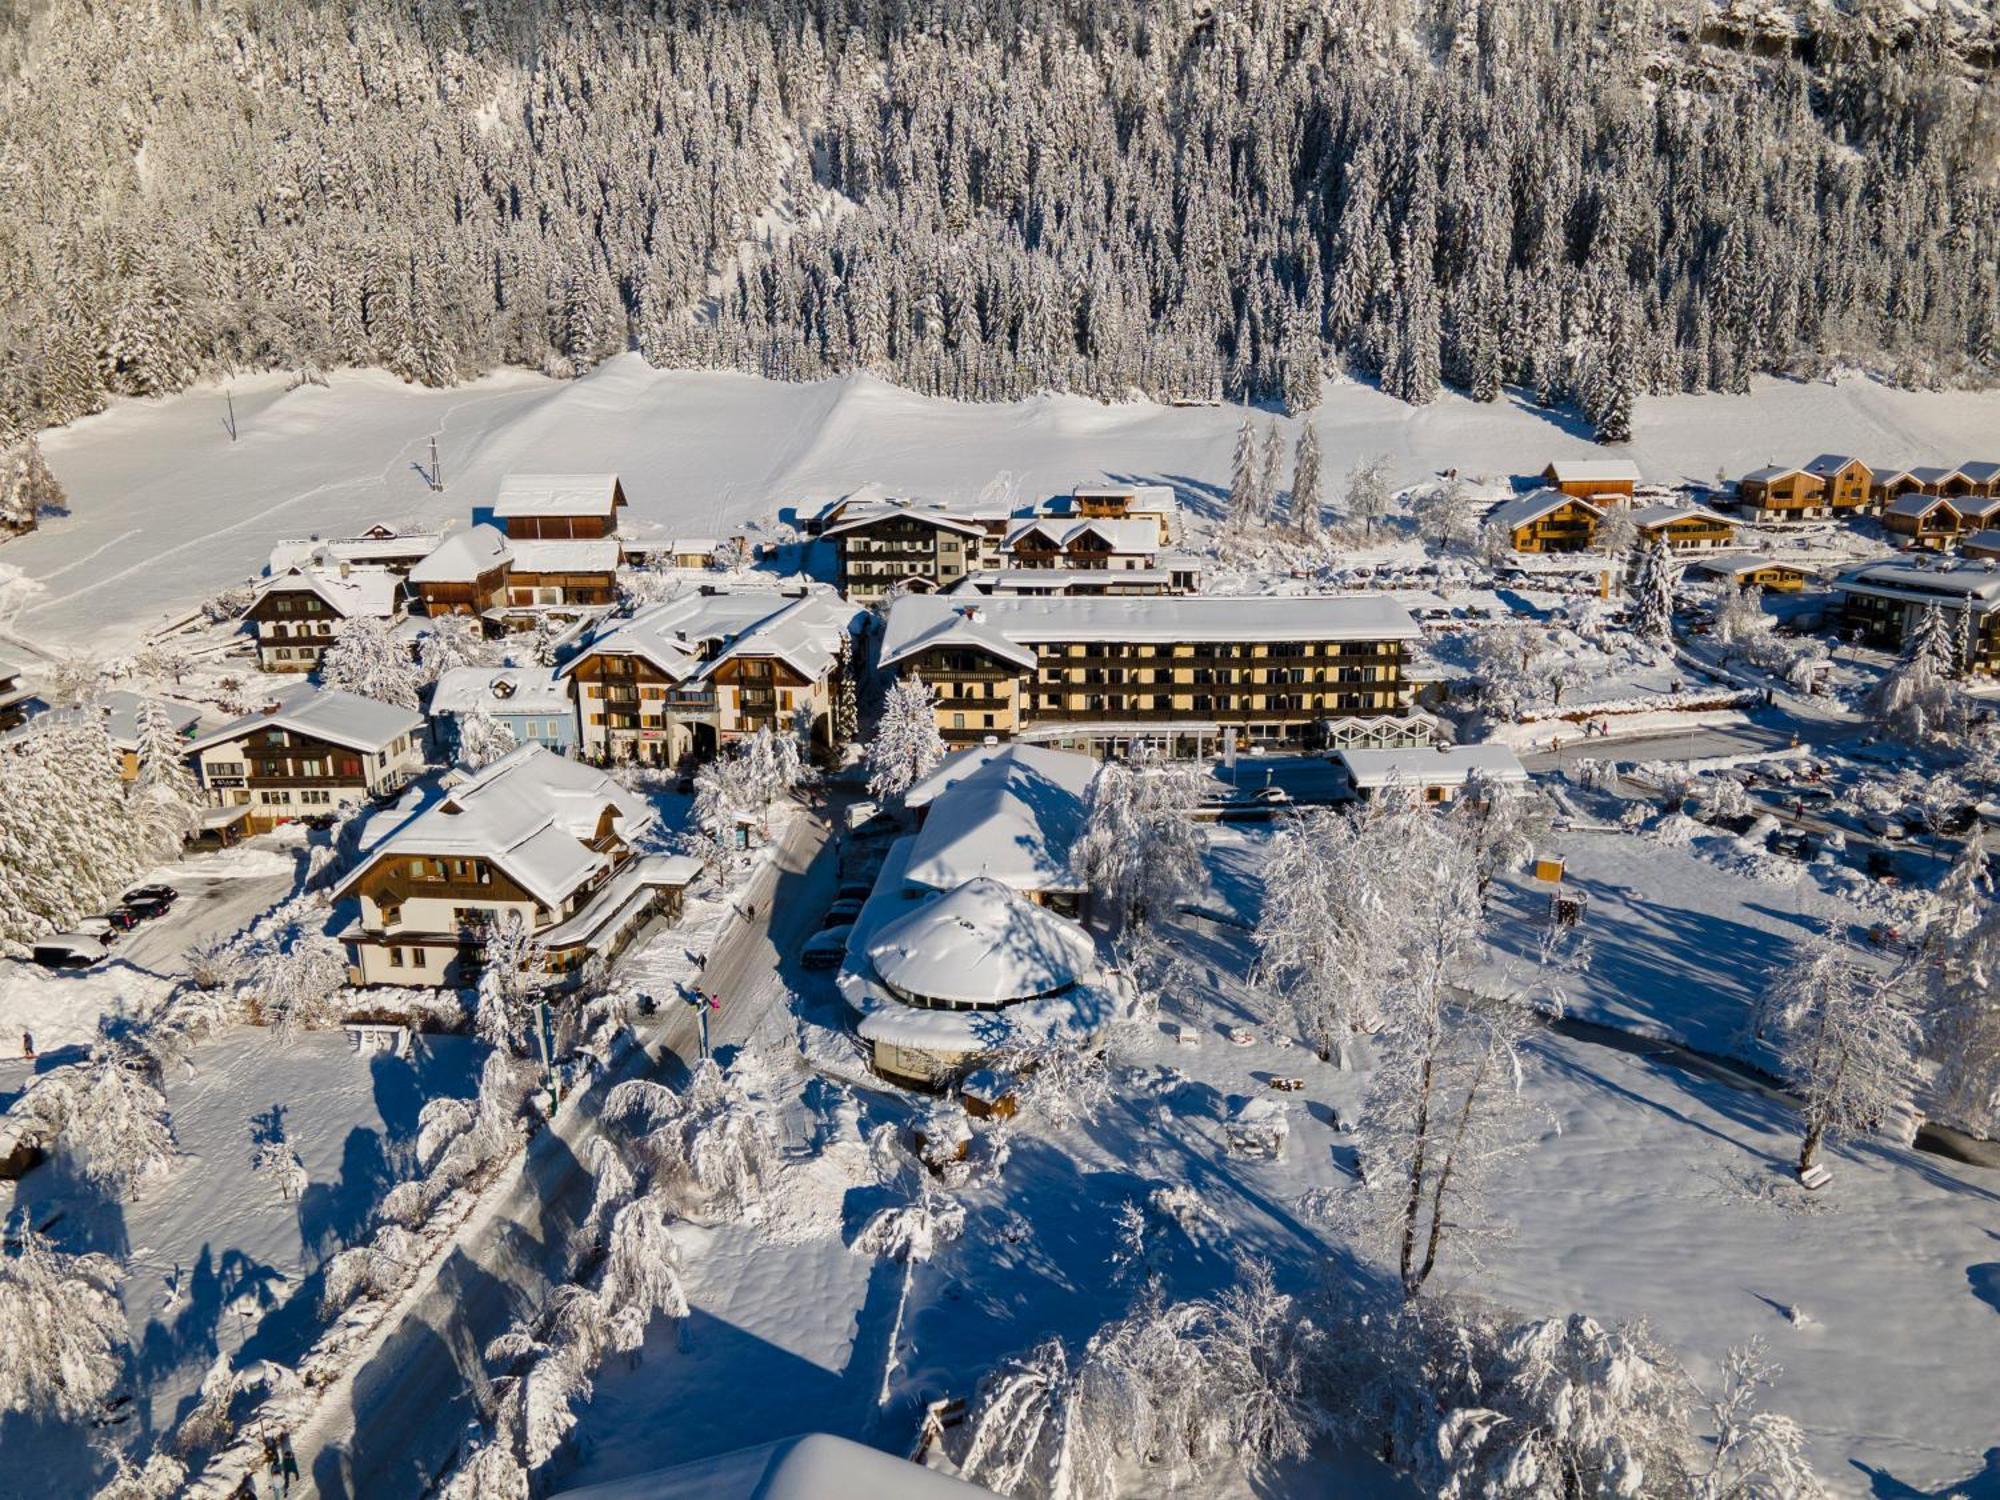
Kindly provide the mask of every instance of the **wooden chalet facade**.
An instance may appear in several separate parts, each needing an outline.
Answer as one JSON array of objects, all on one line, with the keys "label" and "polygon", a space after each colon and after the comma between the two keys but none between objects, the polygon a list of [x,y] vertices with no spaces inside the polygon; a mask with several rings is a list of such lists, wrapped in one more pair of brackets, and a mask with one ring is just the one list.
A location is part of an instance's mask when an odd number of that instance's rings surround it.
[{"label": "wooden chalet facade", "polygon": [[1758,513],[1758,519],[1768,522],[1817,518],[1831,514],[1825,480],[1803,468],[1771,466],[1748,473],[1738,481],[1736,496],[1739,508]]},{"label": "wooden chalet facade", "polygon": [[600,540],[618,534],[618,512],[628,504],[617,475],[608,473],[568,475],[542,474],[509,474],[503,478],[492,511],[511,541]]},{"label": "wooden chalet facade", "polygon": [[431,617],[456,614],[482,617],[504,605],[511,558],[506,539],[496,528],[482,524],[449,536],[410,571],[409,580],[424,613]]},{"label": "wooden chalet facade", "polygon": [[268,582],[244,615],[255,633],[259,670],[274,674],[314,672],[323,656],[351,621],[365,618],[391,624],[403,614],[402,580],[386,568],[339,565],[325,573],[311,568],[293,571]]},{"label": "wooden chalet facade", "polygon": [[523,745],[390,833],[335,894],[356,899],[360,915],[340,936],[348,956],[350,982],[357,985],[464,986],[478,981],[495,929],[515,917],[548,955],[548,971],[558,977],[576,974],[592,956],[610,960],[662,910],[676,917],[683,892],[700,869],[696,860],[637,856],[632,845],[658,818],[649,804],[602,773],[534,746]]},{"label": "wooden chalet facade", "polygon": [[1954,545],[1964,525],[1964,516],[1948,497],[1928,493],[1905,493],[1884,507],[1880,517],[1884,531],[1892,536],[1904,538],[1909,546],[1923,550],[1938,551],[1947,550]]},{"label": "wooden chalet facade", "polygon": [[423,769],[421,715],[345,692],[304,689],[191,743],[188,750],[198,779],[216,807],[248,806],[252,830],[262,832],[296,818],[332,814],[393,795]]},{"label": "wooden chalet facade", "polygon": [[823,531],[837,549],[839,588],[848,599],[862,601],[878,599],[900,583],[920,593],[946,589],[985,564],[991,544],[985,527],[976,521],[935,510],[900,508],[866,509],[833,522]]},{"label": "wooden chalet facade", "polygon": [[1627,461],[1610,459],[1585,459],[1581,460],[1558,460],[1549,464],[1540,477],[1545,486],[1567,496],[1596,502],[1600,505],[1631,500],[1641,479],[1636,466]]},{"label": "wooden chalet facade", "polygon": [[1549,487],[1501,504],[1489,518],[1488,524],[1504,532],[1513,551],[1531,554],[1583,552],[1595,545],[1597,528],[1604,512],[1596,505]]},{"label": "wooden chalet facade", "polygon": [[1731,583],[1741,589],[1755,588],[1766,591],[1785,593],[1800,592],[1818,576],[1802,565],[1764,556],[1742,556],[1699,563],[1701,571],[1718,581]]},{"label": "wooden chalet facade", "polygon": [[1632,519],[1642,541],[1647,545],[1663,539],[1673,552],[1694,552],[1726,548],[1734,544],[1736,526],[1728,518],[1697,505],[1668,503],[1640,508],[1632,512]]},{"label": "wooden chalet facade", "polygon": [[918,675],[933,688],[939,733],[953,747],[1020,735],[1068,748],[1117,751],[1148,743],[1174,754],[1212,755],[1228,743],[1299,747],[1317,742],[1330,719],[1404,716],[1412,690],[1403,675],[1407,644],[1419,634],[1408,614],[1389,600],[1370,598],[995,598],[975,602],[930,598],[898,600],[884,636],[881,661],[902,675]]},{"label": "wooden chalet facade", "polygon": [[506,605],[510,611],[551,607],[586,608],[609,607],[617,602],[618,543],[615,538],[587,540],[509,540],[510,561],[505,582]]},{"label": "wooden chalet facade", "polygon": [[1820,454],[1804,465],[1804,472],[1820,481],[1824,505],[1832,514],[1857,514],[1869,508],[1873,502],[1874,476],[1869,466],[1858,459],[1838,454]]}]

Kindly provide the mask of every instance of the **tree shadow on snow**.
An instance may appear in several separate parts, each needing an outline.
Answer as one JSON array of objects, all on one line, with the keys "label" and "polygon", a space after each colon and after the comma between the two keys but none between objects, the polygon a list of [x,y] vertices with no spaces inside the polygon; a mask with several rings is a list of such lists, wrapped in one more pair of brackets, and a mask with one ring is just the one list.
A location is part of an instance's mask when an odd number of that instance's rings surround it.
[{"label": "tree shadow on snow", "polygon": [[1850,1460],[1853,1467],[1869,1479],[1871,1496],[1878,1500],[2000,1500],[2000,1446],[1986,1449],[1982,1467],[1978,1472],[1960,1481],[1948,1483],[1935,1489],[1919,1489],[1896,1478],[1888,1472],[1857,1459]]},{"label": "tree shadow on snow", "polygon": [[299,1198],[297,1210],[302,1247],[317,1262],[365,1237],[378,1201],[399,1176],[388,1156],[380,1129],[355,1125],[345,1139],[340,1175],[334,1182],[310,1182]]}]

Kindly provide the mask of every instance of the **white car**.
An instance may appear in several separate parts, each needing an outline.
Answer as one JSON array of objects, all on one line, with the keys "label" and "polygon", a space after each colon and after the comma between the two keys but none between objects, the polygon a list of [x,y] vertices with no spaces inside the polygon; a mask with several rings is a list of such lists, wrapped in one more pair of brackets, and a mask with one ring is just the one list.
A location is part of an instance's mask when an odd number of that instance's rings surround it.
[{"label": "white car", "polygon": [[808,969],[829,969],[838,967],[844,958],[848,940],[853,930],[852,924],[829,927],[815,934],[803,944],[800,954],[801,965]]}]

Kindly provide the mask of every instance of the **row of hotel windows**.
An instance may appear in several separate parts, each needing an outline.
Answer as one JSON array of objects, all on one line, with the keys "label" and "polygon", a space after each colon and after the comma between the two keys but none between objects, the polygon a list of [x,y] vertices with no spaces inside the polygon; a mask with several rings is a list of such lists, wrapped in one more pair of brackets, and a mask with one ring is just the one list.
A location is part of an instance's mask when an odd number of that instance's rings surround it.
[{"label": "row of hotel windows", "polygon": [[257,794],[258,802],[268,805],[280,805],[329,806],[332,802],[332,792],[321,789],[300,789],[295,793],[290,790],[260,789]]}]

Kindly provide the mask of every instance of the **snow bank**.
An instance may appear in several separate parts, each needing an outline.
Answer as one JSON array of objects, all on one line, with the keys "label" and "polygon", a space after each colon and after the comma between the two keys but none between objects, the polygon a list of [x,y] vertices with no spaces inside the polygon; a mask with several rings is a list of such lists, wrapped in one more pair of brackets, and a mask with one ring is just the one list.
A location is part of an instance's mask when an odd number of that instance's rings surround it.
[{"label": "snow bank", "polygon": [[1670,733],[1749,724],[1748,715],[1736,708],[1674,710],[1627,709],[1612,705],[1593,705],[1590,716],[1608,722],[1608,734],[1584,738],[1580,722],[1558,718],[1495,726],[1487,738],[1520,751],[1549,749],[1557,738],[1579,749],[1618,740],[1651,738]]}]

